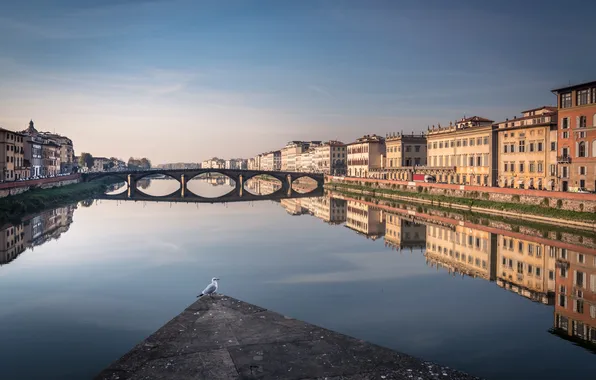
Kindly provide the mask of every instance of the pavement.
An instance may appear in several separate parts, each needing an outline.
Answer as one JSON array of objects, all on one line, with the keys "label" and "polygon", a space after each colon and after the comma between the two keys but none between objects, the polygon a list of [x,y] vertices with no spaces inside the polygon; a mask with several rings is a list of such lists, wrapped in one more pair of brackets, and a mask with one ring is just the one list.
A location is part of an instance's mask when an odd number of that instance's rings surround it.
[{"label": "pavement", "polygon": [[247,379],[312,380],[394,380],[398,379],[429,380],[466,380],[478,378],[450,368],[431,363],[273,312],[224,295],[216,295],[212,298],[206,296],[198,300],[177,316],[95,377],[96,380],[203,379]]}]

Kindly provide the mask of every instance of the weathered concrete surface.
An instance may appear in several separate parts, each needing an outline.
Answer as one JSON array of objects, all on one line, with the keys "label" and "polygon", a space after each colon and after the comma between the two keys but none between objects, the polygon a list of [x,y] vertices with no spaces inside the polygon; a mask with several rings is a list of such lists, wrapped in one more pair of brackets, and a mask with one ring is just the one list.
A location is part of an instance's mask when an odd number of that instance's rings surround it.
[{"label": "weathered concrete surface", "polygon": [[333,380],[412,379],[416,380],[439,379],[478,379],[463,373],[413,358],[409,356],[284,316],[226,296],[217,295],[212,298],[206,297],[200,299],[98,375],[96,380],[185,379],[270,379],[291,380],[324,379]]}]

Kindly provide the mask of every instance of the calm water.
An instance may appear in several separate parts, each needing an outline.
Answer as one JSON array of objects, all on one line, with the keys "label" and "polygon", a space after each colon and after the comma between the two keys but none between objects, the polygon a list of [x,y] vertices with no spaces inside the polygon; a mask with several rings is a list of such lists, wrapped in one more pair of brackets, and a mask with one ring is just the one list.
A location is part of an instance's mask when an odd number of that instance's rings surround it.
[{"label": "calm water", "polygon": [[[0,226],[0,345],[0,379],[88,379],[183,310],[214,275],[221,278],[220,292],[315,324],[490,379],[593,379],[596,369],[596,318],[596,266],[593,236],[533,234],[523,228],[483,221],[476,226],[443,218],[413,220],[404,209],[339,198],[320,198],[231,204],[181,204],[102,201],[71,206],[45,212],[19,224]],[[213,196],[228,192],[229,185],[215,186],[200,180],[188,186]],[[166,194],[176,187],[173,181],[155,180],[144,191]],[[578,288],[572,277],[585,272],[584,288]]]}]

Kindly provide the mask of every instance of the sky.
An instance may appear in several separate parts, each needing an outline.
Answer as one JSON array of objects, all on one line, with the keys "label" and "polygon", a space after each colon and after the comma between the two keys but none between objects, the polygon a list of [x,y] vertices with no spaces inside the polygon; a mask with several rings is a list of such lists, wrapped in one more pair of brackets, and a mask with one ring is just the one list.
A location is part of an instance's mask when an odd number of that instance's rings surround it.
[{"label": "sky", "polygon": [[556,103],[552,88],[596,79],[596,30],[593,26],[596,1],[544,1],[381,0],[213,0],[23,0],[0,2],[0,127],[22,131],[33,118],[38,130],[60,133],[73,139],[76,153],[89,152],[96,156],[149,157],[153,163],[198,162],[210,157],[246,157],[283,147],[288,140],[341,140],[348,143],[364,134],[425,131],[430,124],[446,124],[461,117],[477,115],[499,121],[530,108]]}]

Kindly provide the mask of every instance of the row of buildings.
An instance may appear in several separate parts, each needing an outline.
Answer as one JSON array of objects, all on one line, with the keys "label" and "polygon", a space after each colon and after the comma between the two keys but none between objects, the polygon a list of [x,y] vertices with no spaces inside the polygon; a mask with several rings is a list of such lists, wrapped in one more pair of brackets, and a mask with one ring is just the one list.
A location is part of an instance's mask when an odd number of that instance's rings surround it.
[{"label": "row of buildings", "polygon": [[253,170],[276,171],[303,172],[321,173],[335,175],[345,175],[347,158],[346,145],[339,141],[326,141],[328,142],[316,141],[290,141],[282,149],[259,154],[252,158],[248,159],[247,168]]},{"label": "row of buildings", "polygon": [[557,98],[557,106],[546,106],[522,111],[521,115],[499,122],[479,116],[465,117],[449,124],[429,127],[425,133],[415,134],[392,133],[384,137],[373,134],[364,136],[346,145],[338,141],[291,141],[282,149],[260,154],[248,160],[248,169],[282,171],[313,172],[356,177],[411,181],[414,174],[432,175],[438,182],[468,185],[536,189],[559,191],[596,190],[596,81],[552,90]]},{"label": "row of buildings", "polygon": [[199,168],[222,169],[229,169],[244,170],[248,168],[247,163],[248,165],[248,160],[240,158],[225,159],[221,159],[216,157],[210,159],[202,161]]},{"label": "row of buildings", "polygon": [[521,116],[499,122],[477,116],[463,118],[444,126],[439,125],[430,127],[426,133],[418,135],[391,134],[384,138],[377,136],[365,136],[348,146],[348,176],[404,180],[411,180],[414,173],[433,175],[440,182],[467,185],[571,191],[582,189],[596,191],[596,81],[552,90],[557,97],[557,106],[546,106],[522,111]]},{"label": "row of buildings", "polygon": [[469,276],[493,282],[498,286],[533,301],[553,306],[554,312],[552,332],[566,339],[577,341],[596,350],[596,254],[582,245],[558,244],[554,241],[506,232],[493,234],[490,228],[472,228],[458,224],[447,223],[442,220],[418,219],[385,209],[381,209],[356,200],[323,197],[317,198],[285,199],[279,203],[291,215],[309,214],[332,224],[340,224],[371,240],[384,239],[386,247],[402,251],[422,250],[428,266],[445,270],[451,275]]},{"label": "row of buildings", "polygon": [[74,172],[76,165],[73,144],[69,138],[54,133],[44,132],[38,132],[35,128],[33,121],[30,121],[28,128],[20,133],[0,128],[0,181],[16,181],[24,179],[53,176]]}]

